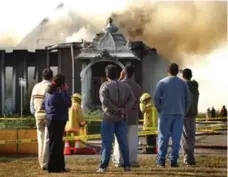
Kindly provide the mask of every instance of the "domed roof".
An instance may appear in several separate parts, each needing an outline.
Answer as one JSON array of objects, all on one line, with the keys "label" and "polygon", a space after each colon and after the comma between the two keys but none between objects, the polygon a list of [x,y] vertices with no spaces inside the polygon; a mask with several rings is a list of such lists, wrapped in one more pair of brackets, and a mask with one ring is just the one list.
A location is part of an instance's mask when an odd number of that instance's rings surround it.
[{"label": "domed roof", "polygon": [[107,25],[103,28],[104,33],[105,32],[116,33],[119,29],[118,28],[113,22],[112,18],[109,18],[108,21]]}]

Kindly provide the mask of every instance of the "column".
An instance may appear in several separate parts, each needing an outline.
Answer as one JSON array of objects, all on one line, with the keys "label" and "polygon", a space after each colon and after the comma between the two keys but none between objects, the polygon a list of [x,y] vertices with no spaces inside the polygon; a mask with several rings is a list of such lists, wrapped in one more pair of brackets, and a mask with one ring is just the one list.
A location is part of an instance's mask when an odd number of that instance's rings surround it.
[{"label": "column", "polygon": [[46,49],[46,68],[50,68],[50,54],[48,49]]},{"label": "column", "polygon": [[[87,72],[86,70],[83,76],[82,74],[81,81],[81,89],[82,105],[81,103],[83,111],[83,112],[87,112],[89,110],[88,106],[89,100],[89,83],[91,83],[91,79],[89,82],[90,75],[89,77],[90,74],[88,70],[89,70],[88,68]],[[88,65],[86,64],[88,63],[84,62],[82,64],[82,70]]]},{"label": "column", "polygon": [[36,50],[36,64],[37,76],[38,82],[42,81],[42,72],[47,66],[46,50]]},{"label": "column", "polygon": [[60,49],[58,49],[58,73],[62,73],[62,50]]},{"label": "column", "polygon": [[5,63],[4,65],[5,61],[5,51],[1,51],[0,65],[1,79],[0,78],[1,91],[0,98],[2,99],[0,99],[1,115],[5,114],[4,113],[5,105]]}]

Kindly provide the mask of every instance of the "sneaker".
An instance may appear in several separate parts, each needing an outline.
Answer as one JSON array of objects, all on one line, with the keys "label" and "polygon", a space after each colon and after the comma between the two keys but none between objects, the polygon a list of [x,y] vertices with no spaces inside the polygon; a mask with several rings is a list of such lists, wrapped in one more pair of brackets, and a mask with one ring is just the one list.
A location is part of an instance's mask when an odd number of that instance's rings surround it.
[{"label": "sneaker", "polygon": [[130,167],[125,167],[124,170],[124,172],[128,172],[132,170],[131,169]]},{"label": "sneaker", "polygon": [[161,164],[157,164],[157,167],[160,168],[165,168],[165,165]]},{"label": "sneaker", "polygon": [[180,166],[176,163],[170,163],[170,167],[173,168],[178,168]]},{"label": "sneaker", "polygon": [[61,171],[64,172],[70,172],[70,169],[67,169],[65,168]]},{"label": "sneaker", "polygon": [[103,173],[107,172],[107,168],[97,168],[99,169],[95,172],[99,173]]},{"label": "sneaker", "polygon": [[123,167],[123,164],[116,164],[118,163],[114,164],[114,166],[120,168],[118,167]]},{"label": "sneaker", "polygon": [[48,168],[44,166],[43,168],[42,166],[42,170],[47,171],[48,169]]},{"label": "sneaker", "polygon": [[132,162],[134,163],[131,163],[131,167],[137,168],[141,166],[136,162]]},{"label": "sneaker", "polygon": [[193,166],[195,166],[197,164],[195,163],[184,162],[184,166],[188,167]]}]

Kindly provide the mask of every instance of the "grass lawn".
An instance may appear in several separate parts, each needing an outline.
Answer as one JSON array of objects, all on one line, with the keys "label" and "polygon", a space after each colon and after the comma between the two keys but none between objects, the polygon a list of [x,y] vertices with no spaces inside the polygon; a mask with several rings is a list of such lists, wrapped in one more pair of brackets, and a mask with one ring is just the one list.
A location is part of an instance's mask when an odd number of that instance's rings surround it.
[{"label": "grass lawn", "polygon": [[108,173],[104,174],[96,174],[95,171],[96,170],[100,160],[99,158],[87,158],[74,156],[74,157],[68,159],[66,163],[67,168],[71,169],[71,172],[67,173],[57,174],[49,174],[39,169],[38,165],[37,158],[33,157],[19,158],[14,158],[0,157],[0,177],[9,177],[13,176],[22,177],[44,177],[48,176],[55,177],[61,176],[62,177],[75,177],[79,176],[83,177],[104,176],[114,176],[118,177],[122,176],[129,177],[133,177],[140,176],[145,177],[149,176],[158,177],[169,177],[167,176],[176,177],[180,177],[184,176],[189,177],[227,177],[227,158],[225,153],[224,156],[214,156],[203,155],[197,156],[197,165],[194,167],[183,167],[180,160],[180,168],[172,169],[168,166],[164,169],[157,168],[155,162],[155,156],[151,157],[141,156],[139,157],[139,161],[141,166],[140,168],[136,168],[129,172],[124,173],[121,168],[116,168],[111,164]]}]

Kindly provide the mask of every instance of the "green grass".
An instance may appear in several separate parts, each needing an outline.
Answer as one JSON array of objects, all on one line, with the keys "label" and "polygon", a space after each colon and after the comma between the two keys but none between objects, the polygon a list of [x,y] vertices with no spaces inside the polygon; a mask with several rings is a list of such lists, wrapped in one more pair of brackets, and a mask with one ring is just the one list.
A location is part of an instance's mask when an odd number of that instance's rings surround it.
[{"label": "green grass", "polygon": [[191,177],[227,177],[227,159],[225,153],[224,156],[211,156],[205,155],[197,156],[197,165],[194,167],[187,167],[181,166],[175,169],[168,167],[168,166],[164,169],[157,168],[155,162],[155,157],[150,157],[140,156],[139,160],[141,167],[133,169],[131,172],[124,173],[121,168],[115,168],[111,162],[109,172],[105,174],[96,174],[95,172],[99,164],[100,158],[87,158],[75,156],[67,160],[66,165],[67,168],[71,169],[71,173],[55,174],[48,174],[47,172],[41,171],[38,165],[36,157],[20,158],[11,158],[8,160],[4,160],[4,158],[2,162],[0,157],[0,176],[5,177],[12,176],[16,176],[31,177],[40,176],[44,177],[48,176],[59,177],[57,176],[65,177],[82,176],[80,177],[103,176],[112,176],[121,177],[119,176],[132,177],[141,176],[145,177],[149,176],[158,177],[167,177],[165,176],[178,177],[184,176]]}]

